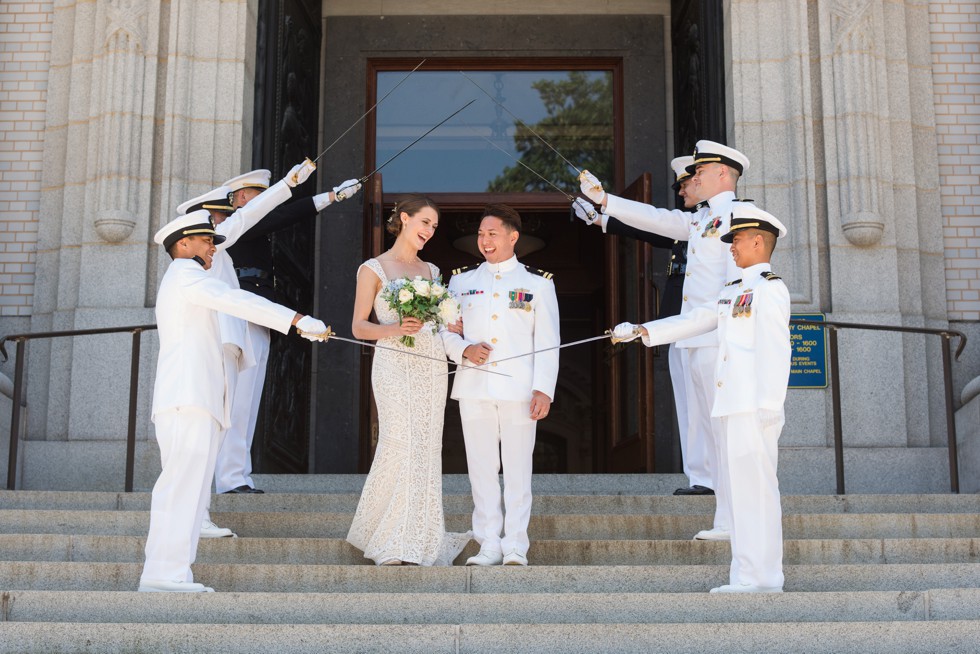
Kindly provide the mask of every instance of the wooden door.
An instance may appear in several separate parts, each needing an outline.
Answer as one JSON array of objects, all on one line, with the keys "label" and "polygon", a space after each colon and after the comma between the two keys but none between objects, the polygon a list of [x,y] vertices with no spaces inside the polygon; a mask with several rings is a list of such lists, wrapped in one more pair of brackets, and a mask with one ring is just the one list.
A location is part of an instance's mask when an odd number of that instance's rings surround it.
[{"label": "wooden door", "polygon": [[[607,415],[604,470],[613,473],[653,472],[655,461],[654,436],[654,352],[638,341],[614,346],[605,370]],[[658,291],[652,280],[652,246],[633,239],[609,237],[606,243],[606,278],[609,282],[606,300],[606,313],[612,324],[628,321],[639,323],[655,318]],[[651,174],[645,173],[618,195],[624,198],[646,203],[651,203]]]}]

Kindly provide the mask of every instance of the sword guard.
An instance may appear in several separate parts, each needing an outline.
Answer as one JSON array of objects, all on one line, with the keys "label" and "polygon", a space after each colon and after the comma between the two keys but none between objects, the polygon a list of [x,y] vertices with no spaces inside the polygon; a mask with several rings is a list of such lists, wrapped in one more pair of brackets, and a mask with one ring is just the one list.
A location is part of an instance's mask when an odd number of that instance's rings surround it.
[{"label": "sword guard", "polygon": [[634,326],[632,333],[632,337],[626,339],[620,338],[613,336],[613,331],[608,329],[605,332],[605,334],[609,334],[611,343],[616,344],[633,341],[636,337],[642,335],[642,332],[639,326]]},{"label": "sword guard", "polygon": [[318,334],[314,334],[309,332],[305,332],[297,328],[298,335],[307,339],[322,342],[326,342],[331,338],[329,337],[336,335],[328,324],[326,331]]},{"label": "sword guard", "polygon": [[[580,172],[580,173],[577,179],[580,183],[589,173],[589,170],[584,170]],[[603,189],[601,185],[592,184],[592,189],[596,191],[602,191]]]}]

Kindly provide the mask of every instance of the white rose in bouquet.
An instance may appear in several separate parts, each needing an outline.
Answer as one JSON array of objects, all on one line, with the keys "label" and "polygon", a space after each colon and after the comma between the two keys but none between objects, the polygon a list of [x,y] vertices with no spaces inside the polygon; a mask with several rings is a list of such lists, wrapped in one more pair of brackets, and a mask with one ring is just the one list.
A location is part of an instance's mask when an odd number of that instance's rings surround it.
[{"label": "white rose in bouquet", "polygon": [[411,290],[407,288],[402,288],[398,293],[398,301],[401,303],[406,303],[411,301],[414,296]]},{"label": "white rose in bouquet", "polygon": [[412,282],[412,286],[419,297],[430,297],[430,282],[420,277],[416,277]]},{"label": "white rose in bouquet", "polygon": [[438,298],[442,296],[445,292],[445,287],[438,283],[434,281],[431,285],[430,292],[432,298]]},{"label": "white rose in bouquet", "polygon": [[443,324],[449,324],[454,323],[460,318],[460,306],[454,298],[450,297],[447,297],[438,304],[439,316]]}]

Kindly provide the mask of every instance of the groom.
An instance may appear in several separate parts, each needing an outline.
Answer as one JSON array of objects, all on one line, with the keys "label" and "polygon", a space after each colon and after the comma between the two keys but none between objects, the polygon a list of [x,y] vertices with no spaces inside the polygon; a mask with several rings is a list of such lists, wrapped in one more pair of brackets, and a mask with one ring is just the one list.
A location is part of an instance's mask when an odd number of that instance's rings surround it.
[{"label": "groom", "polygon": [[[529,542],[527,531],[531,509],[532,458],[537,421],[547,416],[553,400],[558,370],[558,349],[519,358],[510,358],[560,345],[557,298],[551,274],[519,264],[514,252],[523,225],[519,214],[507,205],[493,204],[486,207],[478,232],[478,248],[487,261],[479,266],[454,270],[448,289],[462,302],[463,335],[442,332],[447,354],[459,367],[451,397],[459,401],[469,476],[474,500],[473,531],[481,552],[467,560],[466,565],[526,565]],[[483,366],[511,377],[484,374],[468,368]],[[502,461],[504,478],[503,511],[498,477]]]}]

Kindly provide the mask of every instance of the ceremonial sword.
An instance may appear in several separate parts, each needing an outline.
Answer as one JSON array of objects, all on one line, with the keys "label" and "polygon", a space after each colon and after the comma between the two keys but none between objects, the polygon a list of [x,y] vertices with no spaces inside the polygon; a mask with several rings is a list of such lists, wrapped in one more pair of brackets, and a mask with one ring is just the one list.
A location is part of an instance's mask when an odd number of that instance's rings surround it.
[{"label": "ceremonial sword", "polygon": [[[477,100],[474,99],[464,105],[425,132],[368,174],[359,179],[358,183],[363,184],[372,176],[436,129],[461,112]],[[337,200],[343,200],[347,198],[346,189],[343,189],[337,193]]]},{"label": "ceremonial sword", "polygon": [[[577,198],[558,186],[535,170],[484,135],[479,133],[476,129],[464,122],[465,125],[478,136],[479,136],[489,144],[503,153],[515,162],[523,167],[551,186],[566,197],[570,202],[575,203]],[[595,222],[597,215],[594,208],[588,210],[587,214],[591,222]]]},{"label": "ceremonial sword", "polygon": [[[550,351],[557,350],[601,340],[610,339],[612,343],[616,344],[628,340],[616,338],[612,333],[611,330],[607,330],[604,334],[546,348],[493,361],[489,361],[482,364],[470,366],[458,366],[456,370],[451,371],[445,374],[451,375],[464,370],[482,370],[486,366],[493,364],[512,360]],[[640,335],[640,328],[634,325],[633,335]]]},{"label": "ceremonial sword", "polygon": [[[337,336],[332,330],[330,326],[327,326],[327,331],[320,333],[312,333],[297,329],[298,334],[302,337],[324,343],[332,339],[373,348],[383,350],[414,356],[442,363],[447,363],[446,359],[441,359],[414,352],[392,348],[363,341]],[[494,371],[481,369],[482,371],[507,377],[512,376],[505,373],[501,373]]]},{"label": "ceremonial sword", "polygon": [[423,59],[420,63],[407,74],[393,87],[369,109],[365,112],[315,158],[311,163],[315,163],[340,140],[378,106],[415,72],[425,63],[426,59]]}]

